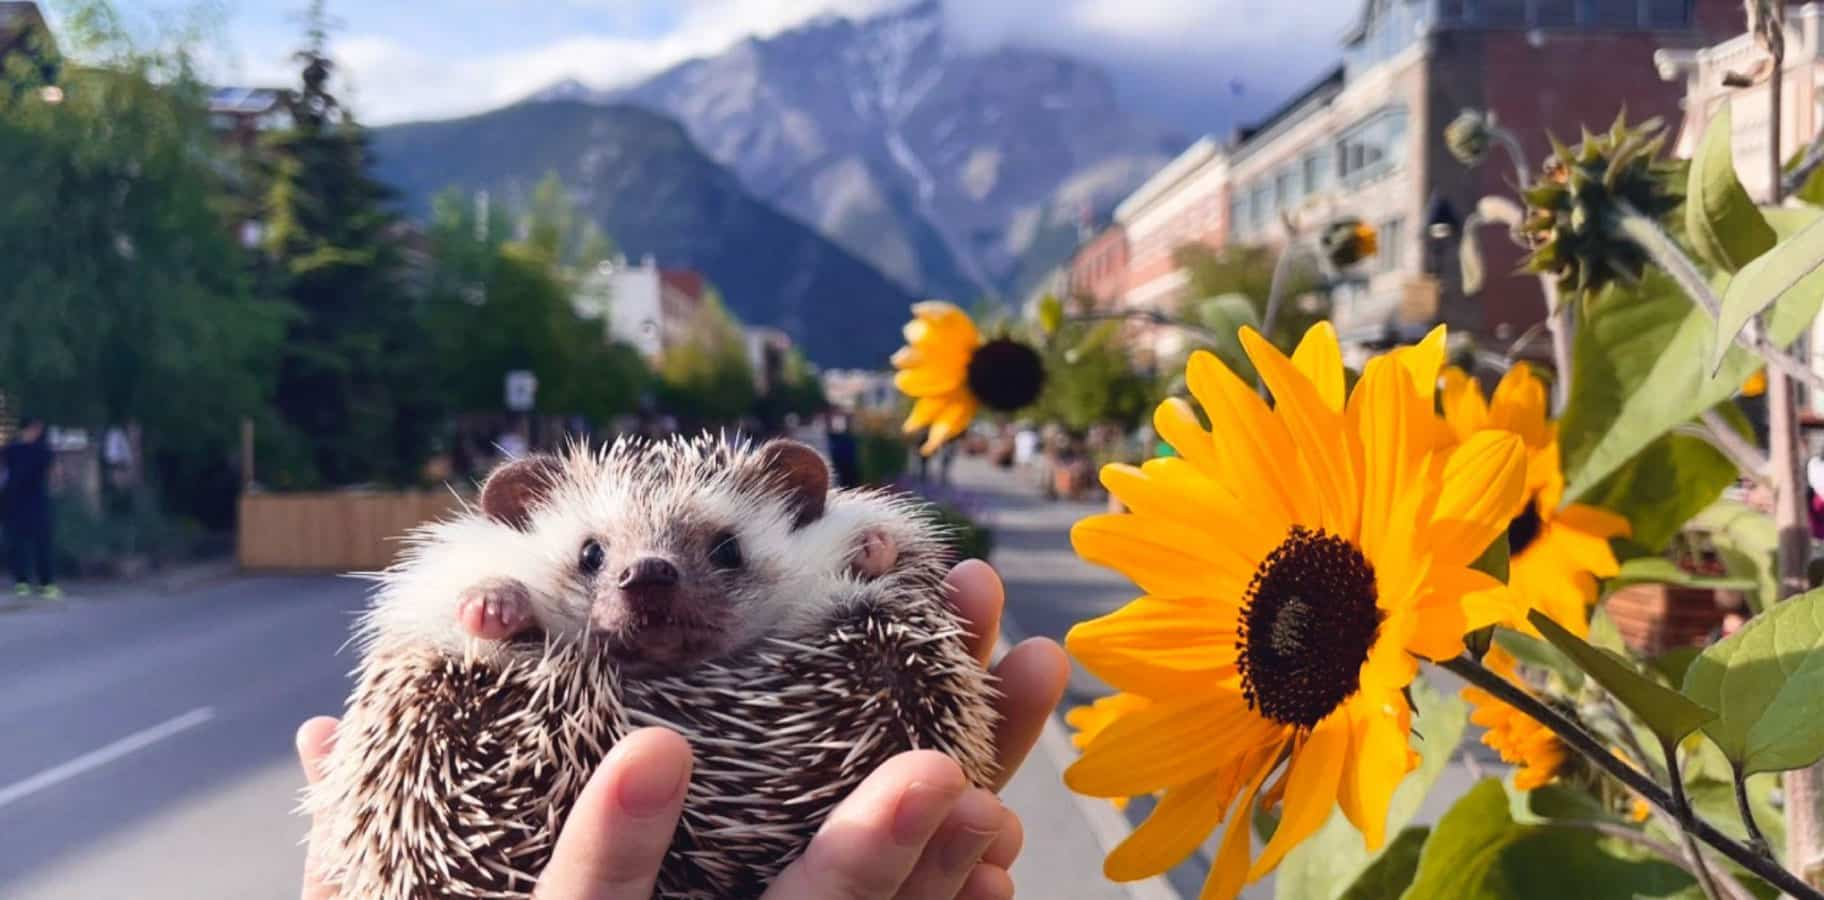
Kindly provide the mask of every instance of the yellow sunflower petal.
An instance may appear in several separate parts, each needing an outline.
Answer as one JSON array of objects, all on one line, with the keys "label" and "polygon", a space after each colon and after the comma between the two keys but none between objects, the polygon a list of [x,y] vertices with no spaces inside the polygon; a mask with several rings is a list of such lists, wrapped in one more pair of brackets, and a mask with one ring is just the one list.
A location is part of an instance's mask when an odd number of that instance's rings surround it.
[{"label": "yellow sunflower petal", "polygon": [[1170,457],[1151,460],[1138,467],[1121,464],[1105,465],[1100,473],[1101,483],[1135,515],[1156,519],[1197,534],[1199,539],[1232,545],[1244,560],[1264,558],[1284,537],[1292,522],[1280,519],[1270,511],[1244,505],[1234,494],[1205,474],[1200,468],[1181,458]]},{"label": "yellow sunflower petal", "polygon": [[1221,822],[1239,786],[1243,774],[1238,766],[1211,774],[1165,792],[1146,820],[1107,856],[1103,872],[1112,882],[1129,882],[1147,878],[1163,873],[1191,855]]},{"label": "yellow sunflower petal", "polygon": [[1306,742],[1292,757],[1282,815],[1271,839],[1249,869],[1248,880],[1255,880],[1276,867],[1284,855],[1323,825],[1335,807],[1344,763],[1348,756],[1350,736],[1346,711],[1339,710],[1315,726]]},{"label": "yellow sunflower petal", "polygon": [[1528,363],[1520,362],[1508,370],[1498,384],[1490,401],[1488,427],[1509,431],[1521,436],[1529,448],[1543,447],[1548,441],[1547,420],[1548,408],[1545,384],[1534,375]]},{"label": "yellow sunflower petal", "polygon": [[1183,399],[1174,397],[1163,401],[1155,410],[1153,423],[1160,436],[1184,459],[1206,472],[1217,475],[1223,470],[1217,461],[1215,446],[1210,434],[1203,426],[1191,405]]},{"label": "yellow sunflower petal", "polygon": [[1409,751],[1407,712],[1402,698],[1395,692],[1375,702],[1359,702],[1350,704],[1351,734],[1350,758],[1345,765],[1339,793],[1339,803],[1350,820],[1362,834],[1369,852],[1377,851],[1383,843],[1392,794],[1408,771]]},{"label": "yellow sunflower petal", "polygon": [[1560,517],[1541,531],[1536,541],[1555,554],[1567,565],[1601,578],[1614,577],[1619,571],[1619,565],[1608,538],[1586,533],[1570,526]]},{"label": "yellow sunflower petal", "polygon": [[1218,853],[1199,895],[1199,900],[1233,900],[1248,880],[1249,859],[1252,846],[1252,811],[1260,786],[1271,770],[1268,765],[1260,765],[1235,809],[1229,813]]},{"label": "yellow sunflower petal", "polygon": [[1360,501],[1353,436],[1345,430],[1343,416],[1326,405],[1313,385],[1278,350],[1252,329],[1244,327],[1239,334],[1247,353],[1275,398],[1274,412],[1295,443],[1305,476],[1311,480],[1311,486],[1324,513],[1320,524],[1334,534],[1352,538],[1357,535]]},{"label": "yellow sunflower petal", "polygon": [[942,412],[949,403],[955,402],[953,396],[943,395],[920,398],[915,402],[903,427],[904,431],[909,434],[924,428],[931,424]]},{"label": "yellow sunflower petal", "polygon": [[929,456],[950,439],[961,434],[967,429],[977,410],[977,403],[973,398],[964,394],[942,410],[933,423],[921,450],[923,454]]},{"label": "yellow sunflower petal", "polygon": [[1070,653],[1086,669],[1118,689],[1152,697],[1172,697],[1213,687],[1236,677],[1238,607],[1204,600],[1142,597],[1112,613],[1074,625],[1065,638]]},{"label": "yellow sunflower petal", "polygon": [[1443,414],[1452,431],[1459,440],[1464,440],[1474,433],[1487,427],[1488,409],[1479,384],[1467,372],[1452,366],[1443,373]]},{"label": "yellow sunflower petal", "polygon": [[1450,455],[1444,467],[1443,482],[1428,535],[1435,559],[1443,566],[1465,566],[1479,557],[1495,537],[1503,533],[1525,503],[1525,446],[1519,438],[1507,432],[1487,430],[1475,433]]},{"label": "yellow sunflower petal", "polygon": [[1072,743],[1079,750],[1083,749],[1103,730],[1122,715],[1148,706],[1152,701],[1135,694],[1122,692],[1101,698],[1088,705],[1074,707],[1065,714],[1065,721],[1075,732],[1072,736]]},{"label": "yellow sunflower petal", "polygon": [[1320,399],[1333,411],[1341,412],[1343,408],[1345,382],[1340,347],[1334,328],[1326,319],[1311,327],[1302,338],[1291,358],[1292,365],[1305,375],[1315,389]]},{"label": "yellow sunflower petal", "polygon": [[1254,714],[1240,692],[1222,692],[1157,703],[1127,714],[1108,725],[1064,773],[1065,784],[1075,792],[1098,797],[1133,797],[1188,783],[1231,764],[1244,754],[1277,737],[1285,728]]},{"label": "yellow sunflower petal", "polygon": [[1419,393],[1429,406],[1436,396],[1440,370],[1443,366],[1447,352],[1447,331],[1445,325],[1437,325],[1417,344],[1397,349],[1388,354],[1408,370]]},{"label": "yellow sunflower petal", "polygon": [[1075,524],[1070,532],[1073,549],[1086,561],[1118,570],[1150,594],[1174,597],[1216,595],[1233,590],[1236,584],[1245,586],[1252,577],[1255,560],[1239,554],[1234,547],[1202,539],[1181,529],[1163,528],[1141,516],[1125,514],[1105,514],[1086,517]]},{"label": "yellow sunflower petal", "polygon": [[1287,470],[1288,461],[1295,459],[1297,451],[1283,423],[1272,412],[1262,398],[1214,355],[1200,350],[1189,359],[1186,375],[1188,388],[1223,435],[1223,441],[1213,447],[1206,469],[1239,497],[1282,522],[1312,522],[1318,517],[1319,507],[1296,472]]},{"label": "yellow sunflower petal", "polygon": [[922,366],[917,368],[903,369],[897,372],[894,377],[895,388],[909,396],[922,398],[929,396],[947,394],[963,388],[966,377],[966,370],[960,367]]},{"label": "yellow sunflower petal", "polygon": [[1428,449],[1416,434],[1432,413],[1414,389],[1407,369],[1390,358],[1371,359],[1349,399],[1350,417],[1358,431],[1366,472],[1374,474],[1364,480],[1360,540],[1362,551],[1376,563],[1377,576],[1394,583],[1404,583],[1419,529],[1422,503],[1431,495],[1419,481],[1424,477],[1424,460]]}]

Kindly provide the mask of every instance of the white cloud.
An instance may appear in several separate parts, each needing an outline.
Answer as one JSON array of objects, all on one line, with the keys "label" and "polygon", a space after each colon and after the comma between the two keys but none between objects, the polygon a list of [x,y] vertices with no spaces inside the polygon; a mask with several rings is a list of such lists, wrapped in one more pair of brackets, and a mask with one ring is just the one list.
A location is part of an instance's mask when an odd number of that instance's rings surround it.
[{"label": "white cloud", "polygon": [[[455,54],[427,51],[413,45],[410,34],[350,33],[332,40],[332,51],[342,66],[349,102],[364,120],[373,124],[468,114],[498,107],[568,77],[601,89],[626,84],[690,58],[717,53],[748,37],[768,37],[822,15],[861,17],[906,5],[909,0],[673,0],[674,25],[659,37],[628,37],[628,0],[567,0],[568,5],[616,32],[580,33],[539,47]],[[1123,69],[1153,90],[1247,78],[1266,90],[1282,89],[1337,53],[1336,37],[1358,9],[1358,0],[1130,0],[944,0],[947,22],[957,36],[976,46],[1012,44],[1055,50]],[[255,36],[240,49],[257,64],[239,68],[238,78],[257,83],[285,83],[294,78],[284,45],[267,46]],[[502,3],[502,16],[511,16],[510,4]]]}]

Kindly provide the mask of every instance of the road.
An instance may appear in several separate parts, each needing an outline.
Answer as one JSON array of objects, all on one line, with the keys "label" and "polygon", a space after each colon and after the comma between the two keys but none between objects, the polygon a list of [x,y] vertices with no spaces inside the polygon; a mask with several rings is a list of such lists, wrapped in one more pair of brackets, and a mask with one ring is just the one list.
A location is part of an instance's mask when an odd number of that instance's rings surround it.
[{"label": "road", "polygon": [[303,820],[290,814],[301,782],[292,748],[292,732],[305,717],[339,710],[353,658],[337,654],[361,597],[361,584],[348,579],[262,578],[236,579],[173,594],[141,589],[81,589],[63,606],[0,612],[0,723],[0,816],[0,895],[21,900],[130,897],[295,898],[302,865]]}]

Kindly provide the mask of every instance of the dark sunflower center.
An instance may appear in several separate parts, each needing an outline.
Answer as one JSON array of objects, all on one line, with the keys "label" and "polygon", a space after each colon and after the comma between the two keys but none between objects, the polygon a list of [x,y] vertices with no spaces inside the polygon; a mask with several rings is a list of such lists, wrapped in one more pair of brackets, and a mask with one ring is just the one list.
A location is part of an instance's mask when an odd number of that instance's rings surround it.
[{"label": "dark sunflower center", "polygon": [[1361,669],[1375,640],[1383,616],[1378,608],[1373,568],[1355,545],[1343,538],[1294,526],[1285,540],[1258,566],[1245,600],[1239,632],[1239,662],[1245,699],[1253,710],[1280,723],[1309,730],[1358,690]]},{"label": "dark sunflower center", "polygon": [[1521,513],[1510,521],[1507,533],[1510,557],[1520,554],[1537,538],[1542,526],[1542,521],[1536,509],[1536,501],[1528,499]]},{"label": "dark sunflower center", "polygon": [[985,406],[998,411],[1009,412],[1024,408],[1038,398],[1044,379],[1043,364],[1037,352],[1031,347],[1013,340],[1003,338],[987,342],[976,350],[968,364],[966,382],[972,394]]}]

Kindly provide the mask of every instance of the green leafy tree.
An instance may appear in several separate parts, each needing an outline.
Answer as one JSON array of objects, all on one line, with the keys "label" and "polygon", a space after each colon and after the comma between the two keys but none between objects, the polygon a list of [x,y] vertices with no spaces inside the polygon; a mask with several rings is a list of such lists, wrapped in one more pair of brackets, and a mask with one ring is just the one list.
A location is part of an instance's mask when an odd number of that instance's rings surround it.
[{"label": "green leafy tree", "polygon": [[[61,39],[72,56],[90,63],[59,72],[60,95],[44,93],[46,69],[10,54],[0,78],[0,253],[6,301],[0,303],[0,390],[53,422],[98,430],[113,425],[140,425],[152,482],[174,512],[224,526],[232,512],[234,438],[240,417],[259,413],[271,384],[284,323],[281,306],[256,297],[229,219],[221,213],[226,195],[207,118],[204,90],[189,67],[187,46],[136,47],[103,2],[71,7]],[[112,507],[145,504],[150,494],[109,497]],[[226,490],[204,491],[198,485],[225,484]]]},{"label": "green leafy tree", "polygon": [[1038,418],[1057,423],[1078,434],[1097,424],[1112,424],[1129,431],[1143,422],[1159,398],[1157,381],[1136,370],[1125,346],[1118,338],[1119,323],[1069,324],[1060,329],[1045,351],[1046,385],[1033,410]]},{"label": "green leafy tree", "polygon": [[718,292],[710,288],[687,327],[685,339],[666,349],[659,367],[662,384],[662,396],[667,409],[683,418],[699,424],[733,421],[753,410],[756,390],[742,326],[725,307]]},{"label": "green leafy tree", "polygon": [[298,53],[300,84],[287,101],[292,127],[273,135],[266,146],[269,279],[296,311],[281,361],[276,400],[280,415],[292,434],[307,441],[308,451],[281,480],[299,484],[413,480],[443,411],[435,389],[401,246],[402,225],[386,209],[389,192],[369,175],[368,137],[330,91],[334,62],[328,57],[322,3],[313,4],[306,47]]}]

